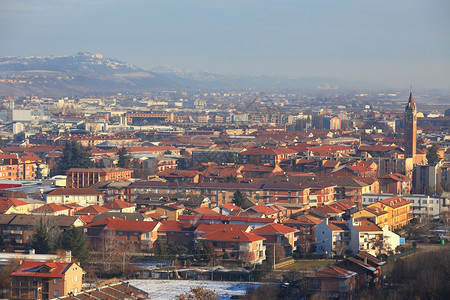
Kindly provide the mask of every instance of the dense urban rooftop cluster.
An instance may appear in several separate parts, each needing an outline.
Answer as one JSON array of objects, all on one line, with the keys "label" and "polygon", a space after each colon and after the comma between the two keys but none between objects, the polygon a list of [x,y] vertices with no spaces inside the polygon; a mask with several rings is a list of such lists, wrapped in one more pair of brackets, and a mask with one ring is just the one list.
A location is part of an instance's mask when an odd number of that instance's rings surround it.
[{"label": "dense urban rooftop cluster", "polygon": [[[165,262],[177,257],[185,263],[241,262],[249,266],[261,264],[277,252],[283,256],[315,254],[330,257],[348,256],[347,260],[304,277],[311,290],[317,290],[321,278],[335,278],[343,288],[338,293],[348,294],[369,284],[375,284],[381,276],[381,255],[395,255],[405,242],[412,221],[439,220],[447,222],[450,193],[450,112],[419,112],[411,92],[408,102],[394,94],[325,95],[313,97],[309,95],[281,93],[264,95],[248,92],[189,93],[162,92],[134,97],[119,95],[112,97],[61,99],[30,97],[2,100],[6,111],[2,123],[0,157],[0,218],[1,248],[10,250],[30,248],[36,241],[39,224],[51,224],[60,233],[79,228],[94,253],[111,253],[118,250],[128,253],[152,253]],[[71,299],[82,289],[79,283],[84,273],[79,264],[56,262],[36,262],[26,261],[10,276],[30,280],[26,285],[13,280],[12,298],[19,298],[37,293],[46,298],[65,296]],[[103,295],[146,294],[123,283],[85,293]],[[36,288],[45,281],[32,281],[30,277],[43,278],[67,278],[75,284],[42,290]],[[92,264],[82,266],[98,272],[98,267]]]}]

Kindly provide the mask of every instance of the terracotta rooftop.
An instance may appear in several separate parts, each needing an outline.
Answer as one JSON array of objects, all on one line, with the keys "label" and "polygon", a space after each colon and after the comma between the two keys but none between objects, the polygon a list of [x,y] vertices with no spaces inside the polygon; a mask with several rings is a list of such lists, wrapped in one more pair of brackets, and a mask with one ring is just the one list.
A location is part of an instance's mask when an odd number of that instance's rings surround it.
[{"label": "terracotta rooftop", "polygon": [[254,234],[243,231],[235,230],[220,230],[212,232],[211,232],[197,238],[199,240],[219,241],[240,242],[252,242],[264,240],[266,239],[264,238]]},{"label": "terracotta rooftop", "polygon": [[395,196],[390,198],[381,200],[379,202],[384,204],[393,208],[397,208],[402,206],[411,204],[413,203],[408,200],[407,200],[400,196]]},{"label": "terracotta rooftop", "polygon": [[29,261],[25,261],[19,266],[17,270],[11,273],[10,276],[15,277],[37,277],[58,278],[63,278],[66,271],[73,263],[49,262]]},{"label": "terracotta rooftop", "polygon": [[48,193],[48,195],[55,196],[64,195],[101,195],[103,194],[91,188],[58,188]]},{"label": "terracotta rooftop", "polygon": [[259,235],[267,235],[286,234],[291,233],[298,232],[298,230],[294,228],[280,224],[273,223],[275,224],[268,224],[264,226],[255,229],[251,231],[251,233]]}]

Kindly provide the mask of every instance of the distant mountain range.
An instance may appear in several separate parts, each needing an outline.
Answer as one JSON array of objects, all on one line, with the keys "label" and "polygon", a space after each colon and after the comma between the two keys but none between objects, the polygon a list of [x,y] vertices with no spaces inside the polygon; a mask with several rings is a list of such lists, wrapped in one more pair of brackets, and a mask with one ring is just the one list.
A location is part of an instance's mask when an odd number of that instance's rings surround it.
[{"label": "distant mountain range", "polygon": [[268,76],[227,76],[205,71],[192,71],[182,70],[165,66],[148,70],[122,62],[116,59],[103,57],[99,54],[79,53],[72,56],[26,57],[0,57],[0,96],[26,96],[30,95],[45,96],[109,95],[119,93],[139,93],[151,91],[172,89],[177,90],[186,90],[203,89],[207,90],[228,89],[289,90],[355,88],[359,86],[354,83],[330,78],[302,78],[296,79]]}]

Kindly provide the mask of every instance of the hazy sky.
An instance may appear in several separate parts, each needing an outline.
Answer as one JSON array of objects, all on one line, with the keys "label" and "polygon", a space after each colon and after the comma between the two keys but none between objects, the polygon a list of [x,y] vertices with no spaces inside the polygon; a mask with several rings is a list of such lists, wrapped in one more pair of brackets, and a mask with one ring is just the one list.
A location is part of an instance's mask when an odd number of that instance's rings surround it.
[{"label": "hazy sky", "polygon": [[146,68],[162,65],[193,69],[204,69],[225,74],[261,74],[300,77],[319,76],[358,80],[407,87],[411,84],[415,86],[450,88],[450,0],[444,0],[258,0],[253,1],[239,0],[188,0],[0,0],[0,56],[27,56],[72,55],[80,51],[100,53]]}]

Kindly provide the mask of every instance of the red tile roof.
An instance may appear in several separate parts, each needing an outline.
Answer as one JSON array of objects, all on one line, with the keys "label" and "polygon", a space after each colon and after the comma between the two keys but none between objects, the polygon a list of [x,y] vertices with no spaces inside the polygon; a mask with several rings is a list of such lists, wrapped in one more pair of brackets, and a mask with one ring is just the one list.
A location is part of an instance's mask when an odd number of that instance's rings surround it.
[{"label": "red tile roof", "polygon": [[199,207],[192,210],[201,215],[219,215],[221,214],[209,208],[203,207]]},{"label": "red tile roof", "polygon": [[157,221],[138,221],[124,220],[116,218],[108,218],[86,225],[86,227],[101,227],[104,229],[124,231],[132,231],[143,232],[154,231],[158,227],[159,227],[161,223]]},{"label": "red tile roof", "polygon": [[299,225],[312,225],[314,226],[322,222],[322,219],[320,219],[308,216],[300,216],[295,219],[288,219],[282,222],[285,224],[294,225],[292,226]]},{"label": "red tile roof", "polygon": [[[26,261],[21,264],[18,269],[10,274],[10,276],[17,277],[38,277],[59,278],[63,278],[66,271],[73,263],[49,262]],[[45,269],[50,269],[50,272],[44,272]]]},{"label": "red tile roof", "polygon": [[58,188],[48,193],[48,195],[56,196],[63,195],[101,195],[103,194],[91,188]]},{"label": "red tile roof", "polygon": [[285,234],[297,232],[298,230],[294,228],[280,224],[279,224],[273,223],[275,224],[268,224],[264,226],[255,229],[251,231],[251,233],[259,235],[268,235]]},{"label": "red tile roof", "polygon": [[90,205],[78,211],[74,214],[99,214],[101,213],[111,211],[108,208],[97,205]]},{"label": "red tile roof", "polygon": [[393,173],[395,174],[389,174],[382,177],[381,178],[385,179],[389,179],[400,182],[409,181],[411,181],[411,178],[410,178],[405,175],[397,173]]},{"label": "red tile roof", "polygon": [[220,206],[221,207],[229,211],[238,210],[238,211],[243,210],[238,206],[237,206],[234,204],[230,202]]},{"label": "red tile roof", "polygon": [[135,205],[128,202],[127,202],[120,200],[114,200],[116,201],[109,202],[104,204],[103,207],[111,210],[122,209],[131,207],[135,207]]},{"label": "red tile roof", "polygon": [[397,208],[406,205],[411,204],[413,203],[408,200],[407,200],[400,196],[396,196],[378,201],[384,204],[393,208]]},{"label": "red tile roof", "polygon": [[192,222],[178,221],[165,220],[160,222],[163,224],[159,227],[158,231],[184,231],[182,230],[194,231]]},{"label": "red tile roof", "polygon": [[233,230],[220,230],[209,233],[197,238],[198,240],[219,241],[242,242],[253,242],[258,241],[265,240],[265,238],[259,236],[251,233],[243,232],[245,231]]},{"label": "red tile roof", "polygon": [[226,230],[235,230],[248,232],[251,228],[249,225],[231,224],[218,224],[200,223],[194,232],[199,233],[210,233],[215,231]]},{"label": "red tile roof", "polygon": [[359,220],[359,225],[354,225],[355,228],[360,232],[382,232],[382,229],[374,223],[370,221],[366,220]]},{"label": "red tile roof", "polygon": [[49,204],[45,204],[31,211],[34,213],[54,212],[62,211],[65,210],[69,210],[69,208],[62,205],[60,205],[53,203],[47,203]]},{"label": "red tile roof", "polygon": [[267,216],[273,215],[278,213],[278,210],[276,210],[269,206],[263,205],[265,204],[261,204],[259,205],[253,206],[249,208],[249,210],[253,210],[260,213],[264,214]]}]

